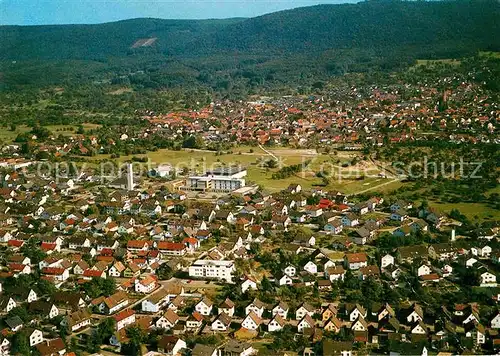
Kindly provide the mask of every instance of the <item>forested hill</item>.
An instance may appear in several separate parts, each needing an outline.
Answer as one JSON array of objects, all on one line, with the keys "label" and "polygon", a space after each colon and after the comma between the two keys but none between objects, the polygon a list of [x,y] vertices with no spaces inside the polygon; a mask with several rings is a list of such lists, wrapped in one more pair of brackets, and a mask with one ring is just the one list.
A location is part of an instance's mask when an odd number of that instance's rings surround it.
[{"label": "forested hill", "polygon": [[[431,1],[388,1],[378,0],[355,4],[333,5],[322,5],[278,12],[250,19],[210,20],[180,20],[136,19],[95,25],[33,26],[0,26],[0,59],[7,60],[74,59],[93,59],[126,56],[139,52],[183,56],[218,54],[236,50],[243,53],[263,53],[267,52],[284,53],[316,52],[331,49],[350,49],[354,48],[385,49],[411,46],[418,51],[436,53],[442,52],[457,53],[482,49],[498,50],[500,46],[500,4],[497,0],[485,1],[481,0]],[[153,44],[148,48],[133,49],[132,45],[140,38],[158,38]]]},{"label": "forested hill", "polygon": [[500,45],[500,1],[467,1],[371,1],[355,4],[333,5],[322,5],[279,12],[243,21],[221,29],[212,38],[208,47],[229,49],[236,48],[242,50],[265,50],[276,49],[290,52],[348,48],[382,48],[404,46],[445,46],[458,48],[466,44],[473,47],[496,46]]}]

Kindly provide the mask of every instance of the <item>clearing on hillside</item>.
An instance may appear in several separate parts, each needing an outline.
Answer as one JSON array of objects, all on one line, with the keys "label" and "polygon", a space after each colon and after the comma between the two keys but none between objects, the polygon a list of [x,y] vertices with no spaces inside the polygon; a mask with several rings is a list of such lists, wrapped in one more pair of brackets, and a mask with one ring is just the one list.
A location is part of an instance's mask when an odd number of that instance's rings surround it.
[{"label": "clearing on hillside", "polygon": [[148,47],[152,46],[156,41],[158,39],[155,37],[151,38],[147,38],[139,39],[133,44],[131,48]]}]

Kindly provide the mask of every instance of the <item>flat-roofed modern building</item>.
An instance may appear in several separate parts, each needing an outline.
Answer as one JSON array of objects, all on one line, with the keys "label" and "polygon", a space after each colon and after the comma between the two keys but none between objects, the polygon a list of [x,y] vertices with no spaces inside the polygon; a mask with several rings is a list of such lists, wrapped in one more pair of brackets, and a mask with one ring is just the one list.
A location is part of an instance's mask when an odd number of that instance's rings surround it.
[{"label": "flat-roofed modern building", "polygon": [[197,278],[211,278],[216,279],[223,280],[229,283],[232,283],[233,274],[235,270],[234,261],[230,260],[196,260],[189,268],[189,276]]},{"label": "flat-roofed modern building", "polygon": [[245,167],[222,167],[206,171],[203,176],[191,176],[187,178],[185,189],[189,190],[219,192],[231,192],[245,186],[245,178],[247,174],[247,171]]}]

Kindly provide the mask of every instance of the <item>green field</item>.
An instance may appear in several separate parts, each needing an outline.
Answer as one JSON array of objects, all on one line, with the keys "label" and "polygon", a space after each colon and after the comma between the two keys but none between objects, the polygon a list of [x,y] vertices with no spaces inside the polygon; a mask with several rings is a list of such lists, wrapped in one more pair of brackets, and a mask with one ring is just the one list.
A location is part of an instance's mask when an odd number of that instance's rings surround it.
[{"label": "green field", "polygon": [[429,205],[437,210],[448,214],[451,210],[456,209],[458,210],[469,219],[474,220],[476,216],[481,220],[500,220],[500,211],[499,211],[484,204],[478,203],[442,203],[433,201],[429,201]]},{"label": "green field", "polygon": [[420,59],[416,61],[416,65],[419,66],[426,66],[440,64],[456,65],[460,65],[462,61],[455,59],[440,59],[426,60]]}]

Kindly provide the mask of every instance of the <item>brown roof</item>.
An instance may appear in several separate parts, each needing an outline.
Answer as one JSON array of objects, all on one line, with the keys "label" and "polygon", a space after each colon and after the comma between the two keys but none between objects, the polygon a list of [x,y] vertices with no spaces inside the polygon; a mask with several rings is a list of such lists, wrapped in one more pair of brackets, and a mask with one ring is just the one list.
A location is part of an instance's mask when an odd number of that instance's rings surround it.
[{"label": "brown roof", "polygon": [[173,325],[176,324],[179,319],[179,317],[172,309],[168,309],[163,316],[166,318],[169,323]]},{"label": "brown roof", "polygon": [[258,327],[261,323],[262,325],[262,320],[257,314],[252,311],[250,311],[250,313],[246,316],[249,317],[255,322],[255,323]]},{"label": "brown roof", "polygon": [[66,347],[62,339],[61,338],[57,338],[57,339],[50,340],[46,340],[36,346],[37,349],[42,356],[48,356],[59,355],[59,352],[66,349]]},{"label": "brown roof", "polygon": [[367,255],[364,253],[350,253],[346,254],[347,261],[350,263],[365,262],[367,261]]}]

